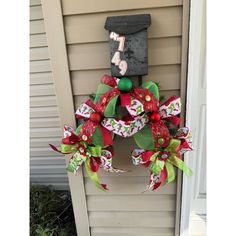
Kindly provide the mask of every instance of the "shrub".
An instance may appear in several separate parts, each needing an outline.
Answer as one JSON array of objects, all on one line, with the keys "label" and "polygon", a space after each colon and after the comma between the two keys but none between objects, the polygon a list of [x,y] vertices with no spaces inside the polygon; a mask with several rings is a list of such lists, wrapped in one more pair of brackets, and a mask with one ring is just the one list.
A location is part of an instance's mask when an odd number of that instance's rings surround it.
[{"label": "shrub", "polygon": [[30,235],[33,236],[76,236],[76,231],[73,212],[72,203],[69,191],[63,191],[55,190],[51,187],[35,185],[31,185],[30,190]]}]

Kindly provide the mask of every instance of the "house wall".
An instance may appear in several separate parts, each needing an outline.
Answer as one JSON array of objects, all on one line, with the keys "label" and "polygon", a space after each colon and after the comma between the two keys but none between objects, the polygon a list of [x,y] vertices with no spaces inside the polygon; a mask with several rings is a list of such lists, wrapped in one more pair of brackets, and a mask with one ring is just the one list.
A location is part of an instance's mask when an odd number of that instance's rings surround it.
[{"label": "house wall", "polygon": [[[185,98],[187,54],[188,14],[188,0],[122,0],[118,1],[104,0],[95,1],[91,0],[43,0],[43,14],[38,0],[31,0],[31,47],[32,54],[31,61],[31,76],[40,78],[36,84],[30,86],[37,88],[42,91],[51,89],[51,93],[31,95],[31,112],[37,110],[39,115],[31,118],[31,123],[38,119],[40,124],[32,126],[31,145],[31,180],[38,183],[51,184],[60,188],[67,188],[68,185],[64,162],[57,154],[49,150],[47,146],[49,142],[58,144],[62,134],[61,129],[64,123],[75,125],[73,114],[78,106],[87,99],[89,94],[95,93],[102,75],[109,72],[109,55],[108,32],[104,30],[106,16],[117,15],[150,13],[152,18],[152,26],[148,29],[149,57],[149,75],[144,77],[143,80],[152,80],[159,83],[162,95],[168,98],[172,95],[180,95],[183,102],[183,115],[185,108]],[[144,236],[162,236],[179,235],[179,225],[181,181],[181,176],[174,182],[156,191],[141,194],[149,180],[148,170],[142,167],[134,167],[131,162],[130,153],[136,146],[132,138],[122,139],[118,137],[115,142],[115,149],[114,166],[132,171],[121,174],[99,172],[102,182],[108,184],[111,190],[107,193],[103,193],[94,186],[84,171],[80,171],[76,177],[69,173],[69,179],[78,234],[80,236]],[[50,48],[48,53],[44,30]],[[55,99],[53,104],[48,101],[49,97]],[[45,20],[45,30],[43,24],[43,15]],[[54,84],[57,92],[55,96]],[[37,104],[34,100],[42,102]],[[35,40],[36,46],[32,45]],[[43,74],[47,79],[43,79]]]},{"label": "house wall", "polygon": [[54,187],[62,189],[68,189],[68,179],[66,171],[64,158],[55,152],[51,151],[47,143],[57,144],[60,143],[61,135],[60,122],[54,85],[53,76],[51,69],[47,40],[41,3],[40,0],[31,0],[30,3],[30,181],[35,184],[53,185]]}]

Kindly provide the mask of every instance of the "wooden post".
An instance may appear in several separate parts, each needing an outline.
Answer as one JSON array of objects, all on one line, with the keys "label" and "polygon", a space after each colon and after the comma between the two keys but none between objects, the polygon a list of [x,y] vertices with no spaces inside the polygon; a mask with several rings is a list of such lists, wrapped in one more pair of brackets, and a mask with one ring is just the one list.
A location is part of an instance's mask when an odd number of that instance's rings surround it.
[{"label": "wooden post", "polygon": [[[44,17],[47,40],[48,44],[53,75],[57,99],[62,130],[65,123],[73,126],[75,129],[76,125],[74,113],[74,107],[73,96],[71,87],[71,83],[68,64],[66,46],[65,37],[61,7],[61,0],[41,0],[42,4],[42,8]],[[77,234],[80,236],[89,236],[90,234],[88,216],[85,193],[82,168],[75,177],[72,173],[68,173],[71,194],[74,212],[76,226],[77,230]],[[68,162],[68,159],[66,155],[66,162]]]}]

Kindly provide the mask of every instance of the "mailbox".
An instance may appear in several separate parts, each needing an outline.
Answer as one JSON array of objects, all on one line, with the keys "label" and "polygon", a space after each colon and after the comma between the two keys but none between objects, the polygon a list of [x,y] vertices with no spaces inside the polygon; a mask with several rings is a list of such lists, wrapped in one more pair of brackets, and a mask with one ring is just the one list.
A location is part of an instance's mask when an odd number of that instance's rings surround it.
[{"label": "mailbox", "polygon": [[110,53],[111,71],[111,75],[116,77],[131,76],[140,76],[148,74],[148,46],[147,29],[151,23],[151,18],[150,14],[143,14],[141,15],[115,16],[111,17],[107,17],[105,25],[105,29],[109,31]]}]

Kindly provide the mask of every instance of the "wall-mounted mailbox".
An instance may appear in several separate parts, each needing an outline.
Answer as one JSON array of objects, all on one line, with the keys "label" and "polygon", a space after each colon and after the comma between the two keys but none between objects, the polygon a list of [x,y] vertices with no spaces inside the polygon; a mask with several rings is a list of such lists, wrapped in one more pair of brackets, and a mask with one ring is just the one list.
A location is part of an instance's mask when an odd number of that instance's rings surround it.
[{"label": "wall-mounted mailbox", "polygon": [[140,15],[136,15],[120,16],[108,17],[105,24],[105,29],[109,31],[110,45],[111,74],[116,77],[127,76],[139,76],[148,74],[148,46],[147,29],[151,23],[151,18],[150,14],[144,14]]}]

